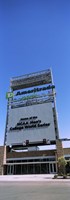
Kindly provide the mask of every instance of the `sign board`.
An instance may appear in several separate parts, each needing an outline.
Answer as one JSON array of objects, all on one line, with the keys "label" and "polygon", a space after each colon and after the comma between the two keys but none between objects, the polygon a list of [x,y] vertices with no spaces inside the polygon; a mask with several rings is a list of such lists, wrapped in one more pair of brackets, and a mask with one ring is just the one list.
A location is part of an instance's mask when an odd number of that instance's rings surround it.
[{"label": "sign board", "polygon": [[7,92],[6,95],[6,99],[12,98],[14,96],[13,92]]},{"label": "sign board", "polygon": [[43,141],[43,139],[50,140],[55,140],[55,134],[54,119],[53,114],[52,103],[50,102],[51,103],[46,103],[34,105],[32,105],[25,107],[13,108],[15,109],[10,108],[9,113],[8,125],[7,138],[7,145],[18,143],[24,143],[27,139],[27,141],[34,142]]}]

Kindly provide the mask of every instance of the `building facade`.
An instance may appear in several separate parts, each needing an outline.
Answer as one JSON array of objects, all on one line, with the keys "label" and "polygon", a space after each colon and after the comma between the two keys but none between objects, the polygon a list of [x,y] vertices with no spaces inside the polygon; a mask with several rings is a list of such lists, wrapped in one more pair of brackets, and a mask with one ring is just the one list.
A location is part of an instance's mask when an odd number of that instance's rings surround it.
[{"label": "building facade", "polygon": [[[65,156],[66,160],[70,158],[70,149],[68,149],[68,154],[66,154],[66,150],[62,148],[62,142],[59,137],[59,132],[57,115],[56,106],[56,102],[55,98],[56,94],[55,90],[55,86],[53,82],[52,74],[50,69],[47,70],[35,73],[25,75],[18,77],[12,78],[10,81],[10,91],[6,94],[7,100],[7,111],[6,124],[5,133],[3,153],[3,164],[1,169],[3,174],[34,174],[57,173],[58,169],[57,162],[58,164],[58,158],[61,156]],[[40,146],[44,146],[47,145],[55,145],[57,149],[47,150],[41,150]]]}]

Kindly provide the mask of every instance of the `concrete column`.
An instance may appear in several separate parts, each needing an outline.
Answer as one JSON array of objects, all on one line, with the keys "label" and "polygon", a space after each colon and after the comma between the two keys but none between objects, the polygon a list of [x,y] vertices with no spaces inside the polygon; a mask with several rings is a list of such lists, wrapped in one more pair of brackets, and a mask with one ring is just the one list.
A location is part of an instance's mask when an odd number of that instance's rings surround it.
[{"label": "concrete column", "polygon": [[3,159],[4,151],[4,147],[2,145],[0,148],[0,175],[3,175]]},{"label": "concrete column", "polygon": [[56,145],[57,157],[57,161],[58,159],[58,158],[64,156],[64,153],[62,145],[62,141],[60,140],[56,140]]}]

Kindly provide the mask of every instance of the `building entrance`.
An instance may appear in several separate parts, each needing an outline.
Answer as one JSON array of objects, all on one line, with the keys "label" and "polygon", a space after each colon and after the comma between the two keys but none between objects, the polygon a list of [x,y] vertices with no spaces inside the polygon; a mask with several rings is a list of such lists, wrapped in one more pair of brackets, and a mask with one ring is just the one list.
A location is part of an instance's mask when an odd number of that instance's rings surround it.
[{"label": "building entrance", "polygon": [[12,164],[8,165],[7,166],[7,175],[12,175],[27,174],[47,174],[56,173],[57,171],[56,167],[56,163],[36,163],[32,164],[18,164],[10,165]]}]

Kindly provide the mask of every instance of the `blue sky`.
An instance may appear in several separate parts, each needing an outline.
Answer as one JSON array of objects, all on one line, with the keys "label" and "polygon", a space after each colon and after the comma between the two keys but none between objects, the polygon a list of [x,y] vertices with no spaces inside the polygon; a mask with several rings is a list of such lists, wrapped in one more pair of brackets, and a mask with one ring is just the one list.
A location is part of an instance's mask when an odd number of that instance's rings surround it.
[{"label": "blue sky", "polygon": [[[70,138],[70,1],[68,0],[10,0],[0,0],[0,92],[0,111],[1,109],[0,116],[0,145],[3,144],[4,133],[5,129],[6,115],[6,110],[7,102],[5,97],[6,93],[9,89],[10,78],[15,76],[19,76],[24,74],[42,70],[47,69],[51,67],[52,69],[54,81],[56,87],[56,91],[57,95],[56,94],[59,127],[60,137],[63,138],[67,137]],[[67,145],[70,146],[70,142],[67,143]]]}]

